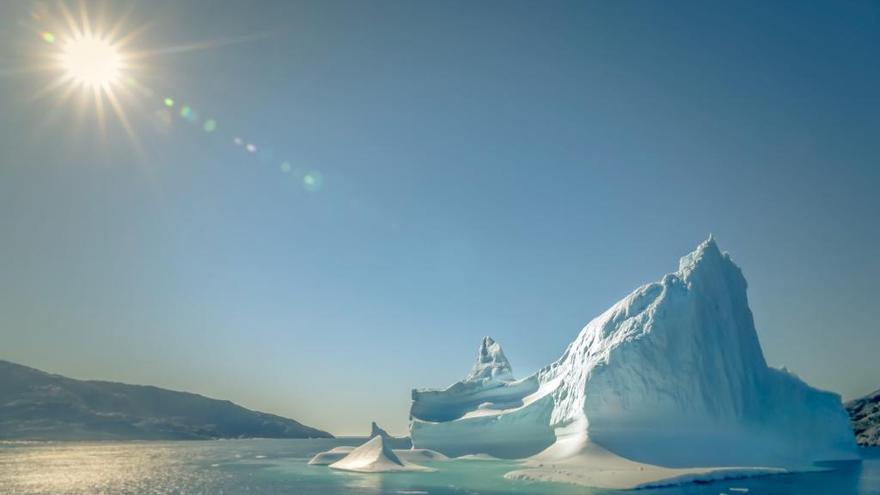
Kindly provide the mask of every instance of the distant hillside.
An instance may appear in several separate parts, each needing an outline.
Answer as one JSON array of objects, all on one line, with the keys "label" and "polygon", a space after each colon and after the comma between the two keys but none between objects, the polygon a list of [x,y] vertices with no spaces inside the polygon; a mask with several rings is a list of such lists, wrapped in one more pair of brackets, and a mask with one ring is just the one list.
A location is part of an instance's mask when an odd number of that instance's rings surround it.
[{"label": "distant hillside", "polygon": [[845,406],[850,416],[855,436],[858,444],[862,446],[880,446],[880,390],[876,391],[861,398],[847,402]]},{"label": "distant hillside", "polygon": [[132,440],[246,438],[332,438],[331,434],[279,416],[248,410],[229,401],[210,399],[196,394],[166,390],[161,388],[100,381],[82,381],[51,374],[0,359],[0,440]]}]

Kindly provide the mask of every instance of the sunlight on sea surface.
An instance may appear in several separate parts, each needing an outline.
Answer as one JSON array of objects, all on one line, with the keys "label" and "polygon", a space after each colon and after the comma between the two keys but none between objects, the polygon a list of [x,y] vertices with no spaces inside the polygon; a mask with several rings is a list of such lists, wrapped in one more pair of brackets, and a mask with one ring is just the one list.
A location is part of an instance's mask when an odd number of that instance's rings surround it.
[{"label": "sunlight on sea surface", "polygon": [[[330,495],[335,494],[437,494],[574,494],[617,493],[572,486],[506,481],[502,475],[513,468],[513,463],[506,461],[455,461],[430,463],[440,471],[433,473],[355,474],[334,471],[324,466],[307,466],[307,461],[313,454],[340,445],[358,445],[363,439],[315,440],[242,440],[191,442],[59,443],[0,443],[0,493],[28,495],[59,494],[258,494]],[[880,449],[863,449],[864,463],[830,472],[780,476],[640,491],[653,495],[742,493],[784,495],[880,495]]]}]

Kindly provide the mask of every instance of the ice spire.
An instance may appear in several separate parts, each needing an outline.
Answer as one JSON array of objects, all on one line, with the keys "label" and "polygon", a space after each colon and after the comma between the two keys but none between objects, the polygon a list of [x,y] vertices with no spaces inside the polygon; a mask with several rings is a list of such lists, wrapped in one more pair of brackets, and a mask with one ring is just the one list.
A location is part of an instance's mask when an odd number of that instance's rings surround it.
[{"label": "ice spire", "polygon": [[679,272],[682,273],[693,270],[698,264],[713,259],[721,258],[722,255],[712,234],[710,234],[708,238],[697,246],[694,250],[680,259],[679,264]]},{"label": "ice spire", "polygon": [[409,437],[395,437],[391,435],[385,430],[378,426],[376,422],[371,422],[371,429],[369,437],[372,438],[378,436],[382,437],[385,443],[393,448],[404,449],[412,447]]},{"label": "ice spire", "polygon": [[385,430],[378,426],[376,422],[371,422],[371,431],[369,437],[371,438],[377,436],[389,437],[390,436]]},{"label": "ice spire", "polygon": [[478,355],[477,360],[465,381],[489,380],[508,381],[513,381],[512,369],[510,364],[503,352],[501,346],[490,337],[486,336],[482,340]]}]

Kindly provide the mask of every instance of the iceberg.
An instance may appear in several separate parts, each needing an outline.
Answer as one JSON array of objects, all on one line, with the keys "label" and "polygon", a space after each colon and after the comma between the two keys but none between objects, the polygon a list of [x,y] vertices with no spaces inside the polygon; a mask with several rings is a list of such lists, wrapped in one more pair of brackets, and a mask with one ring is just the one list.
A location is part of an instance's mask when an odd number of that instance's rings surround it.
[{"label": "iceberg", "polygon": [[377,435],[359,447],[354,449],[341,459],[329,465],[331,469],[369,473],[380,472],[413,471],[433,471],[433,469],[401,460],[386,443],[383,436]]},{"label": "iceberg", "polygon": [[[405,437],[393,437],[375,423],[371,421],[371,430],[369,438],[371,440],[377,437],[381,437],[383,448],[391,453],[388,457],[393,462],[400,461],[404,463],[441,461],[448,460],[448,457],[438,452],[428,449],[419,449],[413,448],[409,438]],[[308,465],[332,465],[345,458],[358,448],[353,446],[337,446],[327,451],[316,454],[309,460]],[[425,470],[419,467],[413,470]],[[337,466],[336,469],[345,469]]]},{"label": "iceberg", "polygon": [[514,380],[511,366],[499,344],[487,336],[482,340],[475,365],[465,379],[442,390],[418,389],[412,392],[410,432],[414,447],[425,447],[456,457],[471,454],[483,454],[503,458],[519,458],[528,456],[551,444],[555,438],[549,423],[548,408],[527,408],[533,401],[539,388],[536,374],[521,381]]},{"label": "iceberg", "polygon": [[552,473],[569,470],[563,481],[576,481],[591,462],[631,471],[654,473],[628,485],[594,479],[583,483],[598,486],[652,486],[652,478],[699,479],[698,472],[711,479],[806,467],[817,461],[855,460],[859,458],[846,413],[838,395],[811,387],[792,374],[766,365],[747,298],[747,283],[740,269],[711,237],[681,259],[677,271],[639,288],[587,324],[555,363],[517,381],[499,344],[487,337],[482,340],[476,365],[466,378],[444,389],[413,389],[410,416],[410,434],[414,447],[432,449],[451,456],[482,454],[511,459],[529,458],[529,468],[512,473],[513,478],[560,479]]}]

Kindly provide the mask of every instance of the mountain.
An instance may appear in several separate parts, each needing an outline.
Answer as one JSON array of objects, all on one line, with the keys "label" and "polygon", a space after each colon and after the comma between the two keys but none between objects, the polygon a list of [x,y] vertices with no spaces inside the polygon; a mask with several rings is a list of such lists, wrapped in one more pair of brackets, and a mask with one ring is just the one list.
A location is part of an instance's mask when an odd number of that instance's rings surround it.
[{"label": "mountain", "polygon": [[[850,460],[858,458],[848,419],[838,395],[810,387],[791,373],[767,366],[746,297],[747,283],[741,271],[711,237],[680,260],[678,270],[657,282],[642,286],[587,324],[556,362],[521,380],[513,380],[500,347],[484,339],[475,370],[465,379],[441,390],[413,390],[410,431],[414,447],[433,449],[452,456],[481,453],[510,458],[537,457],[557,461],[598,452],[648,465],[675,468],[698,466],[802,466],[818,460]],[[497,365],[498,373],[486,371]],[[497,357],[487,360],[486,352]]]},{"label": "mountain", "polygon": [[150,386],[131,385],[101,381],[81,381],[43,372],[32,368],[0,360],[0,439],[55,440],[136,440],[246,438],[257,437],[280,438],[333,438],[329,433],[305,426],[293,420],[244,408],[228,401],[217,400],[190,393],[173,391]]},{"label": "mountain", "polygon": [[880,446],[880,390],[876,391],[861,398],[847,402],[845,406],[850,416],[857,443],[862,446]]}]

